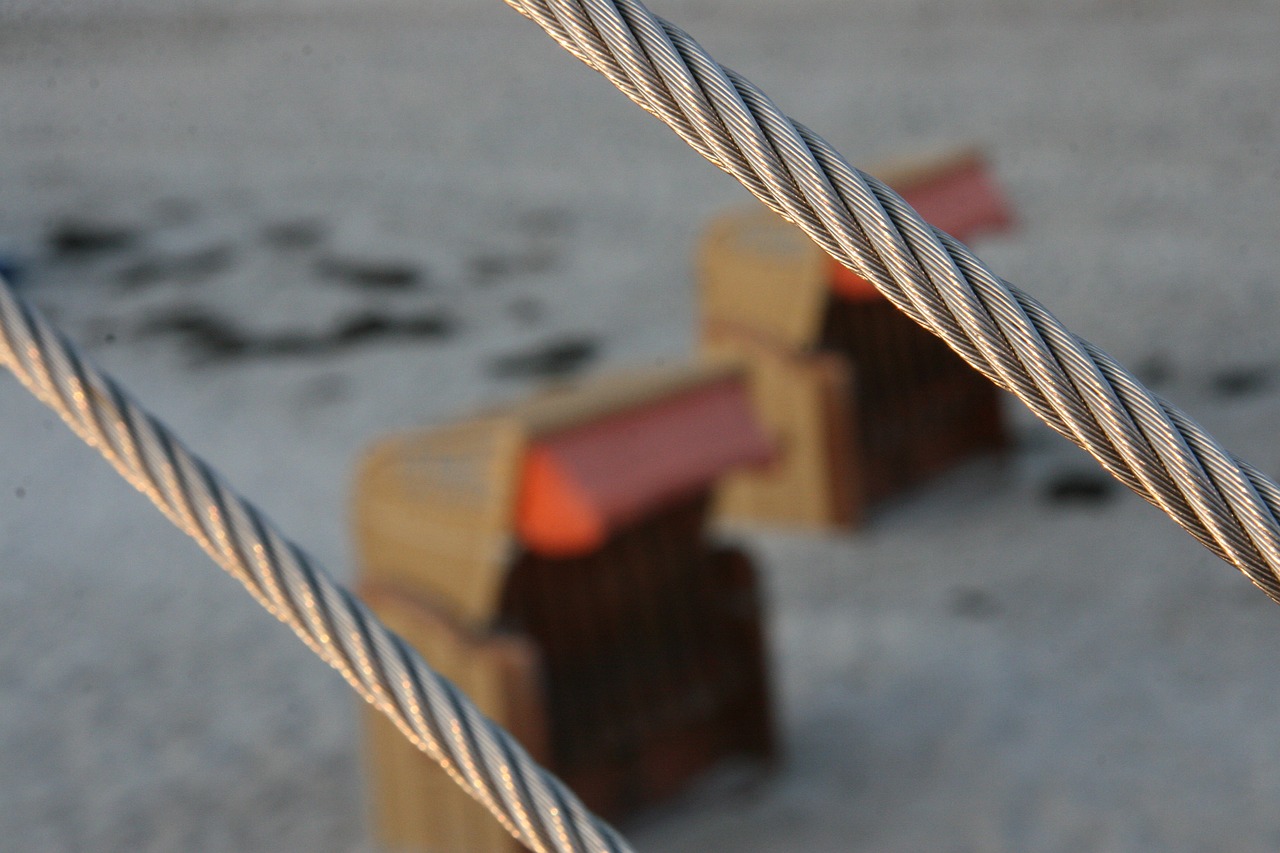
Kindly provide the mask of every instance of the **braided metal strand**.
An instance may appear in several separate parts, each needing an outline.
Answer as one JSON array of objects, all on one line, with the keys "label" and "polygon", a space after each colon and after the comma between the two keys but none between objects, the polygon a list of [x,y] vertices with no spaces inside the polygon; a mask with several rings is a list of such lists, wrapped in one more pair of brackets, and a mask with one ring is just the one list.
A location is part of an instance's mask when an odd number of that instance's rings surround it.
[{"label": "braided metal strand", "polygon": [[1280,486],[1231,455],[1189,417],[1144,387],[1134,376],[1093,345],[1071,333],[1040,304],[994,274],[962,244],[930,226],[888,186],[853,167],[816,134],[789,118],[755,85],[717,63],[690,35],[646,9],[638,0],[504,0],[538,24],[563,47],[609,79],[633,101],[665,122],[700,154],[736,178],[770,208],[799,226],[829,254],[873,283],[896,306],[937,336],[994,383],[1018,396],[1041,420],[1095,457],[1110,474],[1163,511],[1209,549],[1238,568],[1273,600],[1280,601]]},{"label": "braided metal strand", "polygon": [[0,359],[38,399],[56,411],[78,436],[105,456],[121,476],[150,498],[167,518],[198,542],[206,553],[247,588],[256,601],[291,629],[315,653],[340,672],[357,693],[387,716],[414,745],[440,763],[457,784],[483,804],[512,835],[534,850],[568,853],[621,853],[630,849],[617,832],[589,812],[563,784],[539,765],[506,732],[483,715],[455,686],[434,671],[407,643],[383,626],[359,599],[328,576],[295,545],[274,529],[261,512],[225,485],[207,464],[187,450],[157,419],[134,402],[114,379],[96,369],[57,331],[0,279]]}]

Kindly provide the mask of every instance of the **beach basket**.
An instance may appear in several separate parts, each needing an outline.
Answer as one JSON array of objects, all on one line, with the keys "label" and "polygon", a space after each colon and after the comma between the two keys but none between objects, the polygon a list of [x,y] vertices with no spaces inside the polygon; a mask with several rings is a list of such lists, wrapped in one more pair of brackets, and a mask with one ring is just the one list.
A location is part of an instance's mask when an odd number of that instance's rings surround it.
[{"label": "beach basket", "polygon": [[[729,210],[713,219],[700,237],[696,260],[701,351],[708,361],[740,364],[748,371],[759,416],[780,448],[773,466],[732,474],[722,491],[718,510],[730,519],[819,528],[857,527],[872,505],[923,482],[975,454],[1006,446],[999,390],[960,359],[943,342],[911,321],[863,278],[834,261],[798,229],[767,210]],[[963,240],[1011,226],[1012,216],[978,148],[961,147],[887,163],[872,171],[936,226]]]},{"label": "beach basket", "polygon": [[[549,391],[527,400],[435,428],[388,437],[374,444],[358,471],[354,505],[361,595],[382,618],[599,813],[614,820],[677,792],[704,771],[732,755],[766,760],[773,751],[760,596],[752,564],[743,551],[708,541],[706,523],[714,487],[725,471],[768,461],[774,451],[755,419],[744,377],[736,369],[702,364],[620,374]],[[378,714],[368,713],[370,787],[379,839],[394,850],[495,851],[522,849],[429,758],[414,748]]]}]

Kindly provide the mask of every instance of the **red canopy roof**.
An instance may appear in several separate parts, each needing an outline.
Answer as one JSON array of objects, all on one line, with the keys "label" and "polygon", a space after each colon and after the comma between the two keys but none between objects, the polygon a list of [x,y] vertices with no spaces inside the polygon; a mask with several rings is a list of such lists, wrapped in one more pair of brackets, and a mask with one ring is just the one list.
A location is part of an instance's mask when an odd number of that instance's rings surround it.
[{"label": "red canopy roof", "polygon": [[702,489],[732,467],[768,461],[774,449],[755,418],[747,390],[738,378],[726,378],[536,439],[525,458],[517,510],[517,529],[524,546],[548,556],[569,556],[588,552],[600,546],[613,531],[665,503]]}]

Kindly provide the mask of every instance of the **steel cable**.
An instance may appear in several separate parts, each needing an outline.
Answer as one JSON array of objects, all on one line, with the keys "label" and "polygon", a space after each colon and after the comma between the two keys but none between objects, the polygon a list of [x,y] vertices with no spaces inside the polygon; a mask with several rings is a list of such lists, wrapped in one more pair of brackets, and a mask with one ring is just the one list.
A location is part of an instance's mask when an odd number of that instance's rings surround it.
[{"label": "steel cable", "polygon": [[[891,188],[854,168],[815,133],[789,119],[750,82],[717,64],[690,36],[633,0],[505,0],[578,58],[595,69],[773,209],[803,229],[828,253],[872,282],[892,303],[939,337],[988,378],[1018,396],[1041,420],[1092,454],[1116,478],[1165,512],[1220,557],[1234,564],[1271,597],[1280,602],[1280,485],[1235,458],[1184,413],[1152,393],[1106,354],[1067,330],[1041,305],[994,274],[961,243],[928,225]],[[0,281],[0,360],[168,517],[354,688],[493,813],[506,829],[535,851],[623,851],[631,848],[446,680],[232,490],[111,379],[87,362],[51,325]]]},{"label": "steel cable", "polygon": [[718,64],[691,36],[634,0],[504,0],[540,26],[564,48],[609,79],[634,102],[663,121],[698,152],[739,181],[771,209],[797,225],[836,260],[868,279],[896,306],[940,338],[976,369],[1023,401],[1037,417],[1095,457],[1110,474],[1164,512],[1209,549],[1238,568],[1272,599],[1280,602],[1280,487],[1230,454],[1188,416],[1144,387],[1136,378],[1095,346],[1070,332],[1042,305],[990,271],[966,246],[928,224],[888,186],[855,168],[816,134],[789,118],[751,82]]},{"label": "steel cable", "polygon": [[189,451],[163,424],[134,401],[116,381],[92,365],[76,348],[0,278],[0,359],[36,397],[56,411],[79,437],[100,452],[127,481],[150,498],[166,517],[195,540],[211,558],[244,585],[257,602],[291,629],[310,649],[341,673],[361,697],[387,716],[414,745],[440,763],[455,782],[482,803],[509,832],[533,850],[572,853],[617,853],[630,849],[617,832],[589,812],[559,780],[537,764],[509,734],[487,718],[456,687],[433,670],[407,643],[383,626],[357,597],[332,579],[296,545],[278,532],[260,511],[226,486],[209,465]]}]

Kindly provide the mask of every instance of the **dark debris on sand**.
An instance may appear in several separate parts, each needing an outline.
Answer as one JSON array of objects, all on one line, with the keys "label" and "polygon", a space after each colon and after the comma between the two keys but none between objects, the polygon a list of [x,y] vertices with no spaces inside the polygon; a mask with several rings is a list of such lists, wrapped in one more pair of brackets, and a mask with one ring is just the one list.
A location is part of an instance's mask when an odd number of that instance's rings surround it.
[{"label": "dark debris on sand", "polygon": [[1272,372],[1268,365],[1242,365],[1220,370],[1211,379],[1211,387],[1218,396],[1224,398],[1239,398],[1260,394],[1272,384]]},{"label": "dark debris on sand", "polygon": [[423,271],[411,263],[389,260],[326,257],[318,260],[315,265],[315,272],[322,278],[359,289],[388,291],[413,289],[421,285],[425,279]]},{"label": "dark debris on sand", "polygon": [[46,235],[46,242],[51,252],[57,257],[86,257],[91,255],[122,251],[133,246],[138,240],[138,232],[127,226],[103,222],[68,218],[53,224]]},{"label": "dark debris on sand", "polygon": [[1116,485],[1110,477],[1100,472],[1072,471],[1064,471],[1053,475],[1045,485],[1043,493],[1046,500],[1052,504],[1085,506],[1101,504],[1108,501],[1114,496]]},{"label": "dark debris on sand", "polygon": [[392,315],[369,311],[341,318],[329,329],[319,332],[292,330],[254,332],[243,329],[233,321],[201,308],[180,308],[153,317],[138,329],[139,337],[174,335],[182,339],[198,362],[227,361],[240,358],[262,358],[332,354],[360,345],[381,340],[437,340],[452,336],[457,330],[457,322],[447,314],[436,312],[402,315]]},{"label": "dark debris on sand", "polygon": [[558,338],[541,343],[527,349],[500,355],[489,363],[489,371],[491,375],[504,378],[555,378],[568,376],[581,370],[598,356],[601,344],[592,336],[578,335]]}]

